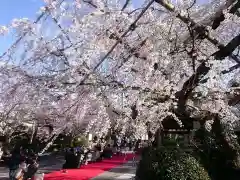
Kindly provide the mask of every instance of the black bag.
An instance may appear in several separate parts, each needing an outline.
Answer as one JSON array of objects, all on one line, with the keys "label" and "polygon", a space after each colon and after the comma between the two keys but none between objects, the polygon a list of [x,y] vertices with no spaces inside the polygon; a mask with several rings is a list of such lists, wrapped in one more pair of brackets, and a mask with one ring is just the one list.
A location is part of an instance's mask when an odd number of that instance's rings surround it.
[{"label": "black bag", "polygon": [[27,171],[24,175],[24,179],[32,178],[34,176],[38,169],[39,165],[37,162],[33,162],[35,163],[29,165],[27,169]]}]

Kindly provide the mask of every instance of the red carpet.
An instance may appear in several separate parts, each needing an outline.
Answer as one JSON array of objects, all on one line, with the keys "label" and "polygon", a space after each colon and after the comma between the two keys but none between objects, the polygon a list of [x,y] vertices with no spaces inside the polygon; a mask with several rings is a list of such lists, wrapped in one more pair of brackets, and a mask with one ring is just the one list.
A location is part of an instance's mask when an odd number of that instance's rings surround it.
[{"label": "red carpet", "polygon": [[79,169],[73,169],[67,170],[67,173],[62,173],[61,171],[57,171],[47,174],[44,176],[44,180],[89,180],[92,178],[97,176],[106,171],[108,171],[120,165],[125,163],[133,158],[134,155],[132,154],[127,154],[125,159],[124,161],[124,156],[115,156],[111,159],[107,160],[103,160],[102,162],[98,162],[86,165],[87,166],[83,166]]}]

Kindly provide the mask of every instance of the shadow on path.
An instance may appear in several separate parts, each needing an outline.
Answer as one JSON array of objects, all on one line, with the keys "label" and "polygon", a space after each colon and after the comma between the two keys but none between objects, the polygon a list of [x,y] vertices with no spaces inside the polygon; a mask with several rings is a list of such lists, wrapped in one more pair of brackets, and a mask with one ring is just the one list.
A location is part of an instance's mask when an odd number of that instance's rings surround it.
[{"label": "shadow on path", "polygon": [[93,180],[119,180],[117,179],[125,180],[129,180],[134,179],[136,171],[136,163],[130,162],[127,163],[121,166],[114,168],[107,172],[105,172],[102,174],[92,179]]}]

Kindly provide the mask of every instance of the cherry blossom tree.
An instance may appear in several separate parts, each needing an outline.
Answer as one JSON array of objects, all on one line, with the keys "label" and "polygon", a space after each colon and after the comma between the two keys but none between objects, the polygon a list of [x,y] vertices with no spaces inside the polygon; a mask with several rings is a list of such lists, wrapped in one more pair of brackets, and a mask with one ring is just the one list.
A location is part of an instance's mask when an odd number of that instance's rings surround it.
[{"label": "cherry blossom tree", "polygon": [[[14,31],[18,40],[0,57],[1,61],[7,63],[1,71],[7,73],[12,77],[12,82],[8,77],[1,91],[12,96],[6,103],[11,105],[17,102],[21,108],[26,108],[27,114],[32,115],[38,112],[52,123],[58,133],[66,128],[77,133],[94,132],[100,136],[107,133],[109,129],[118,130],[124,133],[130,132],[138,139],[147,131],[146,123],[151,122],[152,131],[156,132],[166,117],[171,117],[177,121],[179,125],[187,128],[192,125],[193,120],[200,121],[209,132],[212,120],[218,123],[217,127],[232,128],[226,125],[238,124],[240,114],[236,113],[238,100],[233,102],[234,97],[239,97],[239,84],[234,88],[231,84],[239,75],[239,35],[240,27],[239,14],[237,10],[238,2],[231,0],[212,1],[201,5],[195,1],[177,1],[172,4],[163,0],[151,0],[145,1],[140,8],[134,8],[130,1],[118,1],[82,0],[70,1],[46,0],[46,6],[40,9],[39,16],[35,22],[28,19],[14,19],[10,25],[0,27],[0,34]],[[215,130],[216,137],[226,144],[226,149],[230,150],[236,148],[236,139],[232,138],[227,134],[220,136]],[[235,151],[234,166],[239,166],[239,151]]]}]

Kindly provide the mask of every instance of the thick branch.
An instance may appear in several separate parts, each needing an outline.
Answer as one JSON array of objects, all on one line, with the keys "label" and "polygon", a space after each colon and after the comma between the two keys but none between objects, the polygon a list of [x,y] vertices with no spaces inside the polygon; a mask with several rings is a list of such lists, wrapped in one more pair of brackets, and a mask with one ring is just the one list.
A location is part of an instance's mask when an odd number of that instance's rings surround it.
[{"label": "thick branch", "polygon": [[240,64],[237,64],[231,67],[227,70],[223,70],[222,73],[225,74],[229,73],[239,68],[240,68]]},{"label": "thick branch", "polygon": [[[218,41],[218,40],[213,38],[208,34],[207,27],[196,23],[194,20],[184,15],[177,11],[176,10],[173,4],[167,2],[163,0],[155,0],[155,2],[159,3],[161,5],[171,12],[173,12],[177,14],[176,17],[183,21],[184,23],[189,24],[190,24],[190,27],[194,29],[194,30],[197,34],[198,38],[205,38],[211,43],[220,49],[224,47],[225,46]],[[240,60],[235,56],[231,54],[229,54],[230,57],[238,63],[240,63]]]},{"label": "thick branch", "polygon": [[212,22],[216,19],[220,17],[223,11],[229,8],[236,0],[227,0],[226,3],[222,4],[215,12],[215,13],[211,15],[202,22],[204,25],[211,25]]},{"label": "thick branch", "polygon": [[231,40],[226,46],[220,48],[220,50],[215,53],[214,54],[215,58],[218,59],[223,59],[228,56],[230,56],[233,52],[240,44],[240,34],[238,35]]},{"label": "thick branch", "polygon": [[187,114],[186,109],[186,103],[190,95],[194,89],[199,83],[202,77],[206,75],[209,72],[210,68],[211,67],[207,67],[205,62],[202,62],[198,68],[197,68],[195,73],[184,83],[182,89],[175,94],[175,95],[178,100],[178,111],[182,113],[180,114]]},{"label": "thick branch", "polygon": [[234,106],[240,103],[240,94],[233,97],[234,98],[229,99],[228,103],[230,106]]},{"label": "thick branch", "polygon": [[234,14],[235,14],[240,17],[239,8],[240,10],[240,0],[238,0],[236,4],[234,6],[233,5],[229,11],[229,13]]}]

